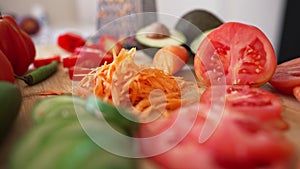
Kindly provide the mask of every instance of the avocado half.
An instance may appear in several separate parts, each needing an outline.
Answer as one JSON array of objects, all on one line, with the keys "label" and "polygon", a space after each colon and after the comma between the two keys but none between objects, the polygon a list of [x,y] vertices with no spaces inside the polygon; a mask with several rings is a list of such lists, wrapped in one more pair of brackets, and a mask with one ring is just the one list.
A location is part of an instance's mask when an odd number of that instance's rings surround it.
[{"label": "avocado half", "polygon": [[223,21],[217,17],[217,16],[210,12],[206,10],[202,9],[195,9],[183,15],[180,20],[176,23],[175,29],[181,32],[186,36],[187,40],[187,44],[190,45],[195,39],[197,37],[204,32],[215,28],[223,24]]},{"label": "avocado half", "polygon": [[[160,23],[154,23],[138,30],[135,36],[136,40],[143,45],[147,47],[158,48],[160,48],[171,45],[181,45],[186,43],[186,38],[184,34],[177,30],[167,28],[164,24]],[[153,27],[154,24],[156,28],[158,24],[161,30],[152,29]],[[158,38],[150,37],[149,35],[157,35],[160,37]]]}]

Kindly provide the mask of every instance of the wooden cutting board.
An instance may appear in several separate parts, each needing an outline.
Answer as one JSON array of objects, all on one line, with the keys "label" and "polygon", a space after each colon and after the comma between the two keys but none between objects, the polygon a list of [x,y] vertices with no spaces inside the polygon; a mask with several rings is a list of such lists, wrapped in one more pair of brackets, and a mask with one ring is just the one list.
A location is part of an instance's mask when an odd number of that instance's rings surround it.
[{"label": "wooden cutting board", "polygon": [[[8,158],[9,153],[18,139],[31,127],[31,123],[30,110],[35,102],[39,99],[44,98],[48,96],[41,96],[40,93],[44,91],[51,90],[55,90],[67,92],[72,92],[72,81],[69,79],[67,70],[62,67],[60,64],[58,70],[55,74],[45,81],[36,85],[32,86],[28,86],[23,82],[19,80],[16,81],[16,85],[20,87],[23,97],[23,101],[21,109],[18,117],[12,129],[7,137],[4,141],[0,146],[0,168],[5,168],[5,164]],[[287,136],[295,145],[297,153],[300,157],[300,103],[294,97],[282,95],[276,92],[270,85],[266,85],[265,88],[273,92],[281,98],[283,103],[284,108],[282,114],[284,118],[290,125],[290,129],[286,133]],[[55,54],[61,54],[62,57],[69,55],[55,46],[41,47],[37,48],[38,53],[37,57],[44,57],[51,56]],[[147,163],[145,168],[156,168],[147,162],[143,161],[143,163]],[[149,61],[149,58],[137,58],[141,62],[145,61]]]}]

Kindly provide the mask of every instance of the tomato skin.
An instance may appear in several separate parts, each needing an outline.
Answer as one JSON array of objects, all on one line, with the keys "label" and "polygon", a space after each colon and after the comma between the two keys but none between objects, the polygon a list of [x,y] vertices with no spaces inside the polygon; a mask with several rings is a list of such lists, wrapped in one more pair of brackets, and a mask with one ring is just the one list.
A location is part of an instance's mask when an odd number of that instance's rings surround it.
[{"label": "tomato skin", "polygon": [[300,86],[300,58],[296,58],[285,62],[278,65],[275,72],[273,76],[270,80],[270,84],[274,87],[280,92],[284,94],[291,95],[293,95],[293,88],[297,86]]},{"label": "tomato skin", "polygon": [[65,33],[64,33],[58,36],[57,41],[58,46],[59,46],[65,50],[72,53],[73,52],[74,52],[77,47],[83,46],[86,42],[86,40],[82,37],[79,35],[75,33],[69,32]]},{"label": "tomato skin", "polygon": [[14,83],[15,80],[14,75],[13,69],[10,62],[9,61],[2,51],[0,49],[0,66],[1,64],[0,71],[0,81],[7,81],[11,83]]},{"label": "tomato skin", "polygon": [[15,74],[20,75],[20,76],[25,74],[28,70],[29,66],[33,62],[35,58],[36,52],[33,41],[32,41],[31,37],[20,28],[13,17],[9,15],[4,15],[0,16],[0,38],[1,36],[0,45],[0,49],[6,56],[10,62],[13,68]]},{"label": "tomato skin", "polygon": [[34,60],[33,64],[35,68],[36,68],[49,64],[53,61],[57,61],[59,64],[61,61],[61,56],[59,55],[55,55],[50,57],[44,58],[38,58]]},{"label": "tomato skin", "polygon": [[199,80],[206,85],[210,85],[241,84],[255,86],[260,86],[267,82],[272,76],[276,68],[276,57],[274,49],[270,41],[262,31],[256,27],[237,22],[227,22],[210,32],[200,45],[194,59],[194,64],[195,72]]},{"label": "tomato skin", "polygon": [[189,58],[189,54],[186,48],[182,46],[174,45],[170,46],[167,46],[160,49],[155,53],[153,60],[153,64],[156,68],[164,70],[169,73],[171,74],[175,74],[177,72],[187,63]]}]

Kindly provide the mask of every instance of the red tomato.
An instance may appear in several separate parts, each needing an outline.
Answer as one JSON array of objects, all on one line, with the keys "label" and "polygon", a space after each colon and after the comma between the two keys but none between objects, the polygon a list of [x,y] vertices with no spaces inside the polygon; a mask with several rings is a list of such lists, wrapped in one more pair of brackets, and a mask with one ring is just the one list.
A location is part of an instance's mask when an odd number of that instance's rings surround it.
[{"label": "red tomato", "polygon": [[269,92],[260,88],[256,88],[245,85],[228,85],[224,86],[215,86],[207,87],[201,96],[200,102],[206,105],[210,108],[212,104],[216,104],[217,102],[226,104],[225,106],[237,113],[241,113],[247,116],[253,117],[258,119],[265,123],[266,122],[270,122],[270,124],[280,129],[285,129],[288,127],[287,123],[283,120],[281,115],[282,109],[282,104],[280,98]]},{"label": "red tomato", "polygon": [[0,81],[7,81],[13,83],[14,83],[15,78],[14,77],[14,72],[11,64],[7,58],[1,50],[0,51],[0,66],[1,64],[0,71]]},{"label": "red tomato", "polygon": [[58,61],[59,64],[61,62],[61,58],[60,55],[53,55],[55,56],[44,58],[36,58],[33,63],[34,67],[37,68],[41,66],[43,66],[49,64],[53,61]]},{"label": "red tomato", "polygon": [[194,64],[195,72],[200,81],[207,85],[222,84],[220,85],[229,84],[244,84],[254,86],[259,86],[267,82],[272,76],[276,68],[276,56],[271,43],[264,33],[256,27],[236,22],[227,22],[210,32],[200,45],[194,59]]},{"label": "red tomato", "polygon": [[75,67],[72,67],[68,69],[69,77],[71,80],[78,81],[82,80],[82,78],[84,78],[87,74],[91,72],[91,69],[87,68],[79,67],[73,66]]},{"label": "red tomato", "polygon": [[293,93],[293,88],[297,86],[300,86],[300,58],[296,58],[280,64],[277,67],[275,73],[270,81],[269,81],[271,85],[275,87],[279,92],[286,94],[292,95]]},{"label": "red tomato", "polygon": [[[142,123],[139,132],[139,136],[145,139],[139,140],[142,154],[147,156],[150,159],[164,168],[177,169],[185,168],[196,169],[200,168],[211,169],[218,169],[222,168],[238,169],[243,168],[247,169],[260,168],[267,168],[272,169],[276,167],[288,168],[290,160],[293,154],[293,145],[285,138],[283,133],[278,130],[273,130],[269,128],[265,128],[261,123],[254,118],[250,118],[246,116],[232,116],[232,113],[225,113],[230,110],[226,109],[219,123],[216,118],[212,118],[206,119],[203,111],[207,111],[200,104],[194,104],[177,110],[171,113],[169,118],[161,118],[149,123]],[[207,129],[213,127],[213,123],[217,124],[210,136],[203,144],[199,142],[200,133],[205,134],[209,133]],[[195,117],[195,111],[199,111]],[[221,110],[214,109],[216,112]]]},{"label": "red tomato", "polygon": [[170,46],[164,47],[158,50],[154,56],[153,60],[153,64],[155,68],[161,69],[171,74],[173,74],[177,72],[188,62],[189,54],[186,48],[182,46],[178,46],[172,45],[174,46]]},{"label": "red tomato", "polygon": [[112,54],[113,52],[113,50],[117,54],[121,51],[122,47],[121,43],[116,39],[112,36],[107,35],[103,35],[99,38],[98,43],[98,44],[101,50],[103,50],[105,52]]},{"label": "red tomato", "polygon": [[59,46],[69,52],[74,52],[77,47],[83,46],[86,42],[86,40],[84,38],[77,34],[69,32],[62,34],[58,36],[57,42],[58,46]]}]

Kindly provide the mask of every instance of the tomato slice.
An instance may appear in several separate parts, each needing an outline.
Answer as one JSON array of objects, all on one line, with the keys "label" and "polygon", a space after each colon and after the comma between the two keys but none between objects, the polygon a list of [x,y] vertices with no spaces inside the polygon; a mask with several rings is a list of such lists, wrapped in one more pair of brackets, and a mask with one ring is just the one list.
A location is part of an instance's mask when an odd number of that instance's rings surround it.
[{"label": "tomato slice", "polygon": [[61,56],[59,55],[55,55],[50,57],[44,58],[36,58],[33,63],[34,67],[37,68],[41,66],[43,66],[49,64],[53,61],[57,61],[59,64],[61,61]]},{"label": "tomato slice", "polygon": [[259,86],[267,82],[272,76],[276,68],[276,57],[274,49],[270,41],[262,31],[256,27],[238,22],[228,22],[223,24],[209,33],[199,46],[194,59],[194,66],[196,75],[200,81],[207,85],[222,84],[220,85],[231,84],[242,84],[254,86]]},{"label": "tomato slice", "polygon": [[[207,110],[198,103],[181,108],[172,112],[168,118],[160,118],[148,123],[143,123],[138,133],[140,137],[148,139],[138,141],[143,155],[152,155],[148,158],[163,168],[181,169],[182,168],[192,168],[219,169],[223,168],[238,169],[243,168],[247,169],[260,168],[274,168],[278,167],[285,168],[290,168],[289,163],[293,154],[293,146],[280,130],[274,130],[270,128],[266,128],[255,118],[250,118],[247,116],[234,116],[230,113],[226,113],[229,109],[226,108],[223,116],[212,134],[206,142],[202,143],[199,142],[200,133],[205,133],[205,125],[210,125],[215,119],[207,119],[205,115]],[[169,150],[154,154],[158,150],[164,149],[180,140],[178,144],[172,146]],[[178,114],[182,114],[186,118],[178,119]],[[195,111],[199,111],[196,118],[192,115]],[[191,130],[186,130],[188,125],[192,125]],[[183,131],[188,133],[182,138]],[[151,140],[151,137],[156,137],[155,141]]]},{"label": "tomato slice", "polygon": [[259,88],[251,87],[247,85],[227,85],[223,86],[213,86],[207,87],[203,93],[200,98],[200,102],[210,107],[218,101],[226,103],[224,105],[235,112],[241,113],[248,116],[252,116],[256,118],[261,119],[262,121],[278,119],[282,119],[281,115],[282,109],[282,103],[279,97],[263,89]]},{"label": "tomato slice", "polygon": [[269,82],[273,86],[280,92],[285,94],[292,95],[293,93],[293,88],[297,86],[300,86],[300,58],[296,58],[280,64],[277,67],[275,73]]}]

